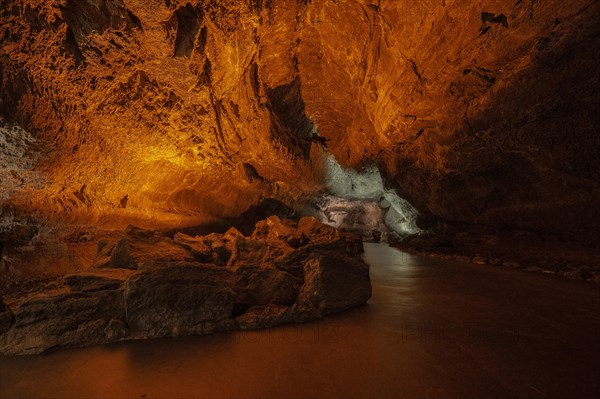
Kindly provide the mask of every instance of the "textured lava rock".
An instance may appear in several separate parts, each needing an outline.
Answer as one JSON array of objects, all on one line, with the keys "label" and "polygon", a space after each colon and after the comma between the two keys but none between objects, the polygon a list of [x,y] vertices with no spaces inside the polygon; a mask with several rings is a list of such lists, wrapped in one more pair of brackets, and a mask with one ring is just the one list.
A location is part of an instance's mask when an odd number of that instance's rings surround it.
[{"label": "textured lava rock", "polygon": [[[234,229],[226,233],[192,237],[180,235],[176,242],[161,236],[158,232],[129,227],[116,242],[101,244],[94,268],[64,276],[65,287],[55,285],[45,291],[28,293],[28,297],[14,303],[15,315],[0,302],[0,352],[18,354],[43,352],[54,347],[81,346],[122,340],[210,333],[238,328],[246,329],[265,328],[285,323],[306,321],[366,303],[371,293],[368,266],[360,258],[362,243],[328,226],[322,226],[313,218],[303,218],[297,223],[272,217],[257,224],[251,236],[246,237]],[[209,259],[221,259],[220,265],[181,260],[191,258],[199,243],[231,243],[233,253],[226,264],[219,253],[220,245],[207,245]],[[117,265],[137,265],[136,269],[109,266],[118,244],[124,242],[125,262]]]},{"label": "textured lava rock", "polygon": [[27,301],[19,306],[15,313],[15,322],[9,330],[0,336],[0,351],[4,353],[17,354],[39,353],[57,346],[70,346],[91,345],[110,341],[103,331],[112,319],[125,319],[125,310],[122,290],[109,290],[95,292],[77,292],[65,294],[53,295]]},{"label": "textured lava rock", "polygon": [[170,238],[159,236],[156,232],[140,229],[130,225],[124,232],[120,240],[113,244],[101,243],[99,247],[99,254],[95,262],[96,267],[120,268],[129,269],[137,269],[150,266],[156,263],[163,263],[173,261],[189,261],[193,259],[189,252],[184,248],[176,244]]},{"label": "textured lava rock", "polygon": [[122,284],[126,281],[128,277],[136,273],[133,271],[116,269],[114,270],[108,269],[102,270],[96,270],[67,275],[64,278],[64,283],[73,291],[95,291],[112,290],[120,288]]},{"label": "textured lava rock", "polygon": [[304,263],[305,275],[305,282],[299,302],[305,305],[311,304],[323,315],[341,311],[365,303],[371,296],[371,285],[368,279],[369,269],[365,263],[349,258],[341,258],[335,253],[326,253],[309,259]]},{"label": "textured lava rock", "polygon": [[14,320],[14,316],[10,310],[5,306],[4,302],[0,298],[0,334],[2,334],[10,328]]},{"label": "textured lava rock", "polygon": [[226,264],[231,257],[234,245],[234,236],[230,234],[221,235],[213,233],[205,236],[195,237],[191,237],[181,233],[177,233],[174,237],[174,241],[185,249],[189,250],[197,261],[209,263],[221,264]]},{"label": "textured lava rock", "polygon": [[234,291],[233,275],[224,269],[208,266],[176,266],[146,272],[135,276],[128,280],[125,295],[127,306],[127,318],[129,327],[134,335],[145,337],[202,333],[206,323],[220,323],[230,318],[236,299]]},{"label": "textured lava rock", "polygon": [[299,320],[293,313],[290,307],[274,305],[267,305],[265,306],[253,306],[242,315],[236,318],[235,320],[240,329],[249,330],[274,327],[278,325]]},{"label": "textured lava rock", "polygon": [[115,224],[131,222],[185,224],[238,215],[267,196],[291,205],[298,201],[300,192],[314,192],[320,188],[320,149],[325,144],[343,166],[358,166],[366,162],[377,162],[387,178],[420,212],[450,221],[563,233],[570,238],[594,241],[600,216],[598,112],[598,34],[600,5],[594,1],[483,0],[474,2],[410,1],[210,1],[56,1],[6,0],[0,10],[2,46],[0,50],[0,97],[3,113],[57,147],[43,156],[45,187],[25,196],[11,195],[11,204]]},{"label": "textured lava rock", "polygon": [[239,300],[241,304],[258,305],[266,305],[270,304],[277,305],[285,305],[290,306],[295,302],[298,295],[298,291],[302,283],[301,279],[286,272],[277,269],[253,270],[246,269],[238,272],[243,276],[237,283],[237,290],[239,293]]}]

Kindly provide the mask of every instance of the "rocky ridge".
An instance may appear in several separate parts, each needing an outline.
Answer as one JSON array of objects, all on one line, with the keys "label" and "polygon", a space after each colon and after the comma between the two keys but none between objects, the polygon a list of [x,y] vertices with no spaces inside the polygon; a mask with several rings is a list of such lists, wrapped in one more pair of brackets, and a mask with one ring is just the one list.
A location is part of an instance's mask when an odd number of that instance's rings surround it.
[{"label": "rocky ridge", "polygon": [[213,234],[192,237],[178,232],[171,238],[130,225],[115,242],[99,242],[95,264],[88,270],[64,276],[62,283],[49,291],[35,292],[14,299],[6,305],[0,301],[0,352],[7,354],[34,354],[58,347],[86,346],[123,340],[210,333],[235,329],[253,329],[269,327],[284,323],[308,321],[366,303],[371,294],[368,266],[361,260],[362,242],[359,237],[344,234],[309,217],[294,222],[274,216],[258,223],[251,236],[245,236],[233,228],[224,234]]}]

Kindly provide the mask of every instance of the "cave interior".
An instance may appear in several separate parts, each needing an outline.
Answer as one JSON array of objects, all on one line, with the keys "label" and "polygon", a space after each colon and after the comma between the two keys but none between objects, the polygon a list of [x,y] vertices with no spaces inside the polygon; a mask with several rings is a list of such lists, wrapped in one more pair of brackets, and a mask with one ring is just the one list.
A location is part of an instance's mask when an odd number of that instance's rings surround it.
[{"label": "cave interior", "polygon": [[[266,328],[314,320],[367,303],[377,289],[371,282],[364,243],[382,245],[441,263],[458,262],[511,272],[512,279],[547,278],[597,292],[600,281],[600,73],[600,3],[594,0],[477,0],[239,0],[1,0],[0,11],[0,354],[37,354],[59,347],[86,346],[128,340]],[[591,295],[594,310],[600,309],[598,295]],[[600,373],[597,359],[586,369]],[[597,328],[594,352],[599,355]]]}]

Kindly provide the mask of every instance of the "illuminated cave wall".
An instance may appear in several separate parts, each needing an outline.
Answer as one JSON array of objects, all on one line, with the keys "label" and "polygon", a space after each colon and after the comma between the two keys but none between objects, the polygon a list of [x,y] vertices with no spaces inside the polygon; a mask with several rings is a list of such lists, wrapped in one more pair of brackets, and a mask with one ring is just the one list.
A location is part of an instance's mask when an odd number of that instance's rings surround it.
[{"label": "illuminated cave wall", "polygon": [[[599,223],[600,174],[598,105],[598,49],[599,3],[594,1],[434,0],[311,0],[193,1],[159,0],[3,0],[0,7],[0,70],[2,114],[35,136],[41,151],[37,170],[45,180],[43,189],[33,186],[23,195],[11,195],[11,207],[118,225],[135,219],[152,224],[187,224],[236,215],[267,196],[292,205],[304,194],[324,188],[324,141],[341,166],[358,168],[376,163],[386,181],[422,213],[453,221],[588,235]],[[314,137],[315,126],[323,140]]]},{"label": "illuminated cave wall", "polygon": [[416,224],[418,213],[409,202],[399,197],[395,190],[386,186],[377,167],[373,165],[365,166],[360,172],[350,168],[342,168],[331,154],[326,158],[325,188],[328,190],[315,201],[316,215],[322,223],[352,231],[368,237],[375,231],[382,232],[394,232],[402,236],[417,233],[419,229]]},{"label": "illuminated cave wall", "polygon": [[[183,224],[236,215],[265,196],[281,197],[288,203],[301,192],[318,189],[320,149],[313,148],[311,161],[310,121],[305,115],[298,69],[287,50],[295,42],[290,21],[303,12],[299,6],[278,17],[249,3],[209,2],[195,4],[158,1],[128,2],[103,0],[84,2],[24,1],[2,3],[2,109],[30,132],[35,132],[47,152],[41,166],[48,180],[44,190],[33,193],[33,204],[26,198],[14,198],[17,205],[107,222],[134,219]],[[248,177],[249,169],[258,175]]]}]

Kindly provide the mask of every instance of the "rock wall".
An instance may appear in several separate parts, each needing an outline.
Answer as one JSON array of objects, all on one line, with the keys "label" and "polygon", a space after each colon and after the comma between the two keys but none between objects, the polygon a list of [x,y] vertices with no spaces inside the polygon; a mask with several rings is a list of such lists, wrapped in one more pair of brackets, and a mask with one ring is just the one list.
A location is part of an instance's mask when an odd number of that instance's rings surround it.
[{"label": "rock wall", "polygon": [[155,225],[191,224],[220,217],[236,216],[265,196],[288,200],[298,192],[318,189],[320,151],[315,147],[311,156],[311,123],[304,114],[300,78],[291,58],[279,53],[296,39],[286,30],[302,11],[301,5],[287,9],[282,17],[254,2],[131,2],[102,0],[86,2],[3,1],[1,11],[3,47],[0,53],[2,112],[36,135],[47,155],[39,167],[49,177],[46,189],[12,199],[18,207],[43,209],[44,213],[79,216],[97,223],[122,224],[123,218]]},{"label": "rock wall", "polygon": [[376,162],[389,182],[422,213],[451,222],[564,233],[577,239],[598,236],[600,186],[598,91],[600,5],[594,0],[557,1],[519,0],[433,0],[413,1],[371,0],[145,1],[123,0],[58,1],[6,0],[1,2],[0,99],[3,113],[37,136],[46,153],[39,168],[48,179],[44,189],[11,198],[14,206],[117,224],[135,219],[154,224],[190,224],[207,219],[237,215],[266,196],[294,204],[300,193],[311,193],[322,189],[323,144],[344,167]]}]

